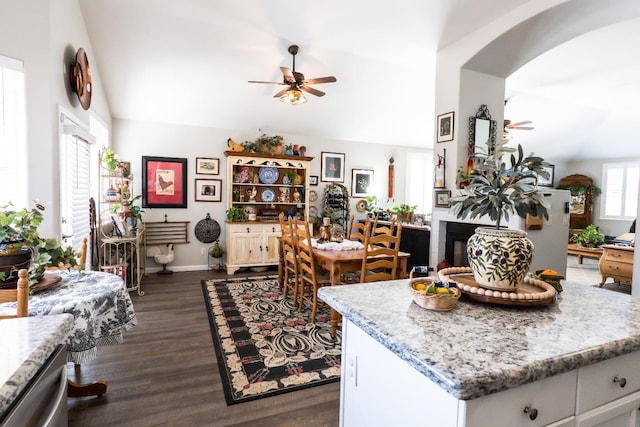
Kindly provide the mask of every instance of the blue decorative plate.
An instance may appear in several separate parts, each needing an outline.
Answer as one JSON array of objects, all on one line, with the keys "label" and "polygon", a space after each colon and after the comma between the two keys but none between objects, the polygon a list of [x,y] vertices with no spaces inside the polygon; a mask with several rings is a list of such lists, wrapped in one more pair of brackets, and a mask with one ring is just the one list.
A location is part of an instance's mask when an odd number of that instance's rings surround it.
[{"label": "blue decorative plate", "polygon": [[278,172],[277,168],[271,167],[261,167],[259,170],[259,177],[260,181],[264,184],[272,184],[276,182],[279,176],[279,172]]},{"label": "blue decorative plate", "polygon": [[269,189],[264,189],[261,194],[262,200],[264,202],[270,202],[274,201],[275,197],[275,194],[273,190]]}]

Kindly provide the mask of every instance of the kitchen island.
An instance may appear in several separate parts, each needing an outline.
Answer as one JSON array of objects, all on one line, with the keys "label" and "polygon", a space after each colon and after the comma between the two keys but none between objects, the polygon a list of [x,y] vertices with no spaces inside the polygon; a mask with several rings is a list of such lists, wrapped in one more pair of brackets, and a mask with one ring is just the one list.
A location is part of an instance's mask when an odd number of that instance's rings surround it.
[{"label": "kitchen island", "polygon": [[365,425],[478,426],[552,425],[557,426],[577,426],[596,425],[614,420],[611,425],[639,425],[640,395],[640,300],[588,285],[564,283],[564,291],[552,305],[541,307],[513,307],[492,305],[461,299],[451,312],[428,311],[413,303],[407,288],[407,280],[322,288],[318,296],[343,315],[341,402],[341,426]]},{"label": "kitchen island", "polygon": [[[66,423],[66,372],[63,367],[67,351],[60,345],[66,342],[73,325],[73,316],[69,314],[29,317],[0,320],[0,407],[0,426],[7,422],[11,425],[30,425],[30,422],[37,423],[38,419],[28,418],[38,416],[40,408],[46,418],[45,410],[60,410]],[[58,372],[43,378],[45,384],[38,387],[32,387],[34,378],[41,375],[44,367],[50,364],[52,355],[60,352]],[[15,411],[19,403],[26,401],[26,395],[29,388],[35,391],[35,398],[30,400],[24,409],[29,415],[19,415],[18,419],[6,420],[10,412]],[[53,399],[43,390],[47,388],[64,389],[64,393],[59,393],[63,398],[58,408],[54,408]],[[54,387],[54,382],[61,385]]]}]

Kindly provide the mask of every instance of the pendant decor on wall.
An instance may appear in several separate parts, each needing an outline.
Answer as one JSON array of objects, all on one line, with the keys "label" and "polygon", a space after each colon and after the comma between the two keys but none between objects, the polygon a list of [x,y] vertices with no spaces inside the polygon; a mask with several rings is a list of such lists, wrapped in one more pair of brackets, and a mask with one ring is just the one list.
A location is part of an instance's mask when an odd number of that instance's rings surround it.
[{"label": "pendant decor on wall", "polygon": [[75,61],[71,64],[70,71],[70,79],[72,91],[77,94],[80,104],[84,110],[88,110],[90,106],[91,102],[93,88],[90,67],[86,53],[82,47],[76,52]]},{"label": "pendant decor on wall", "polygon": [[393,198],[394,188],[394,157],[389,158],[388,179],[388,198],[391,199]]}]

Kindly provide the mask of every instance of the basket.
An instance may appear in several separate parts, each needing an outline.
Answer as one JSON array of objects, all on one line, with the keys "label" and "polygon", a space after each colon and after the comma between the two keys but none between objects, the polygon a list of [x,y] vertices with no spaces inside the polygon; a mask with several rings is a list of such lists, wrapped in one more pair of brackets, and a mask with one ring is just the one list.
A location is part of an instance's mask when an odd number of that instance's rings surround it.
[{"label": "basket", "polygon": [[438,311],[449,311],[453,309],[461,295],[459,288],[449,288],[449,294],[440,294],[422,293],[414,289],[414,284],[419,283],[425,283],[427,286],[426,290],[434,286],[434,278],[426,277],[409,279],[408,287],[414,302],[421,307],[431,310]]}]

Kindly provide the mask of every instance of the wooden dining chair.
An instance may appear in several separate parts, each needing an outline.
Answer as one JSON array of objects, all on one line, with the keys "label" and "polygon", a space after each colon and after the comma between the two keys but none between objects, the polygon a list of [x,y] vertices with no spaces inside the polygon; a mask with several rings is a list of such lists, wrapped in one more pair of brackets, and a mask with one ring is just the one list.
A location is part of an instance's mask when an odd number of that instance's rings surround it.
[{"label": "wooden dining chair", "polygon": [[311,322],[315,323],[317,309],[320,304],[317,293],[319,288],[323,286],[330,286],[331,282],[328,274],[321,274],[317,271],[313,252],[311,236],[308,222],[303,221],[294,220],[294,239],[298,262],[299,292],[299,309],[301,312],[304,302],[310,303],[312,309]]},{"label": "wooden dining chair", "polygon": [[402,223],[399,223],[394,233],[390,234],[385,233],[379,234],[370,233],[367,229],[365,233],[365,252],[361,269],[360,280],[361,283],[377,281],[393,280],[397,279],[398,261],[398,257],[401,237]]},{"label": "wooden dining chair", "polygon": [[18,273],[19,278],[17,284],[16,289],[4,289],[0,290],[0,303],[13,302],[17,302],[16,315],[0,315],[0,319],[16,318],[21,317],[28,317],[28,311],[29,284],[28,275],[28,270],[22,268]]},{"label": "wooden dining chair", "polygon": [[348,239],[361,242],[364,242],[365,238],[364,234],[366,226],[369,222],[369,218],[367,216],[364,223],[362,223],[355,221],[355,215],[352,215],[350,221],[349,228]]},{"label": "wooden dining chair", "polygon": [[292,294],[294,307],[298,305],[298,286],[299,280],[297,255],[293,228],[295,224],[293,220],[289,218],[285,220],[283,212],[279,216],[281,228],[280,244],[281,254],[280,252],[281,259],[282,281],[280,285],[284,296],[286,299],[290,290]]},{"label": "wooden dining chair", "polygon": [[[371,231],[367,234],[374,235],[383,235],[394,236],[397,234],[399,235],[395,226],[395,220],[393,217],[390,221],[389,225],[383,224],[378,224],[378,218],[375,218],[372,224]],[[386,242],[382,241],[377,244],[386,244]]]}]

